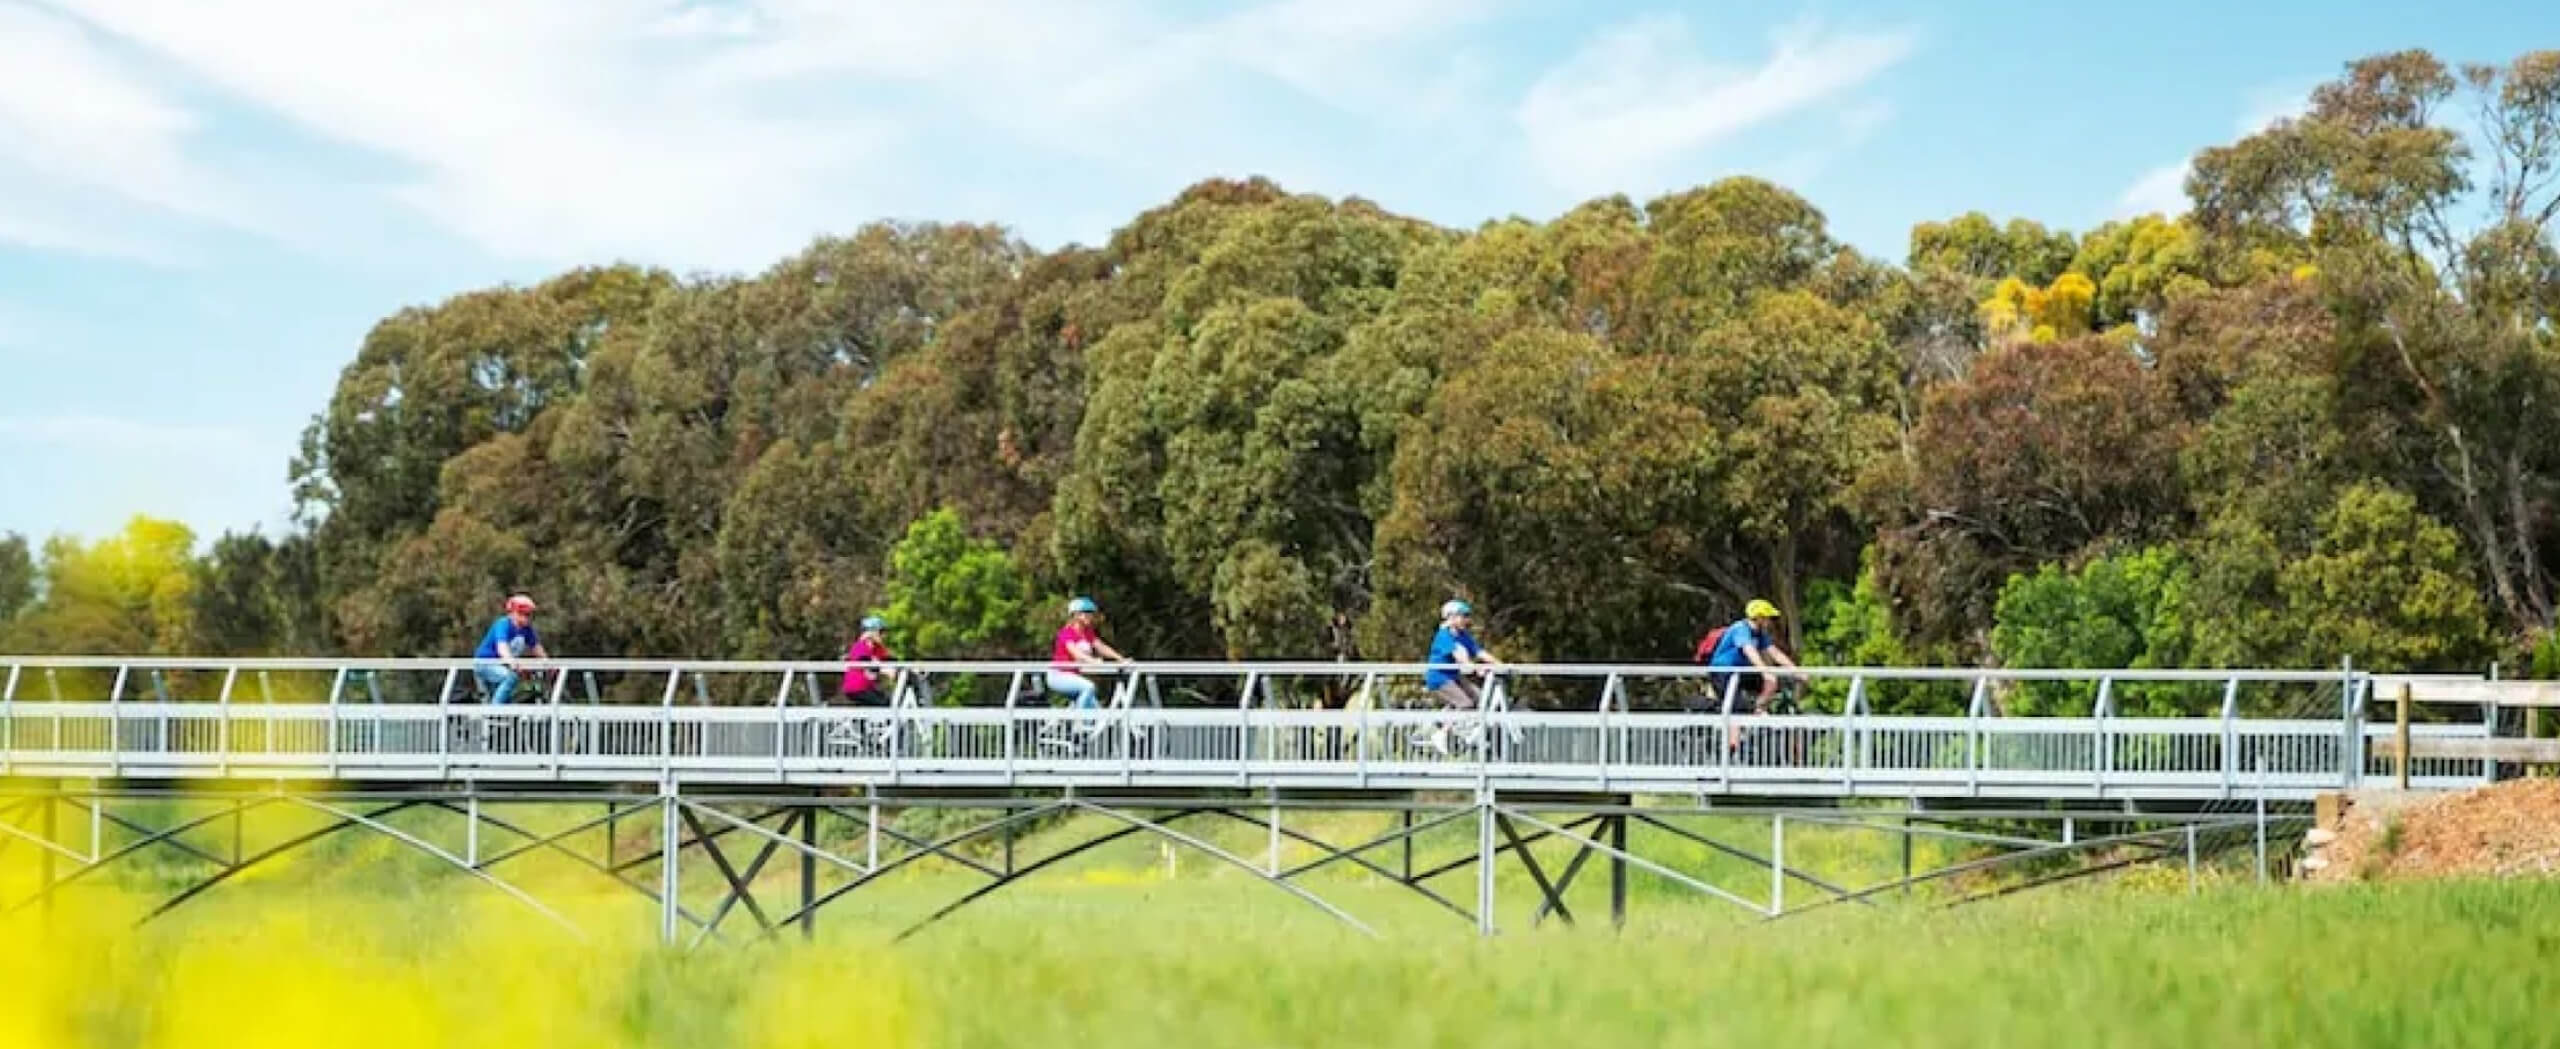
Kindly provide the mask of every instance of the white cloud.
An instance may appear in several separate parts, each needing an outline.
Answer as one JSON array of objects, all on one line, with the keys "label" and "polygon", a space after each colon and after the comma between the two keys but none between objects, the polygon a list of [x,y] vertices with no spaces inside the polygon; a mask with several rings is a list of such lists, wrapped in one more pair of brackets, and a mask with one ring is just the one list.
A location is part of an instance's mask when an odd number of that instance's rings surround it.
[{"label": "white cloud", "polygon": [[20,176],[0,175],[0,241],[47,251],[167,266],[179,260],[175,249],[163,239],[132,228],[138,223],[122,221],[66,204],[61,187],[40,184]]},{"label": "white cloud", "polygon": [[[829,227],[950,200],[952,183],[1014,173],[952,169],[950,142],[1030,166],[1060,152],[1155,179],[1286,166],[1286,150],[1235,118],[1239,94],[1275,87],[1377,123],[1449,106],[1450,71],[1466,59],[1447,34],[1493,15],[1497,4],[1473,0],[1275,0],[1204,20],[1165,0],[934,0],[444,0],[430,5],[401,0],[52,0],[117,43],[164,60],[210,97],[284,120],[319,139],[399,162],[404,172],[380,192],[498,255],[548,264],[622,256],[684,267],[752,268]],[[184,111],[145,110],[163,143],[184,133]]]},{"label": "white cloud", "polygon": [[1539,78],[1515,113],[1533,163],[1557,187],[1579,194],[1657,185],[1666,179],[1670,164],[1745,130],[1854,90],[1899,62],[1914,49],[1914,37],[1902,31],[1831,32],[1806,22],[1775,32],[1766,57],[1747,69],[1716,65],[1698,50],[1687,22],[1678,15],[1650,15],[1600,33],[1575,54]]},{"label": "white cloud", "polygon": [[886,143],[877,121],[854,111],[825,120],[785,113],[731,95],[687,89],[681,56],[665,41],[671,7],[597,0],[531,4],[478,0],[427,5],[377,0],[338,3],[255,0],[220,5],[154,0],[66,0],[62,6],[133,45],[170,60],[221,94],[285,119],[326,139],[406,162],[415,171],[389,190],[392,196],[500,255],[549,262],[626,255],[666,258],[678,244],[697,262],[728,265],[763,256],[808,234],[808,203],[856,182],[858,158]]},{"label": "white cloud", "polygon": [[2154,213],[2170,216],[2182,215],[2189,207],[2184,187],[2191,165],[2186,161],[2156,167],[2145,173],[2123,191],[2116,203],[2115,218],[2127,218]]},{"label": "white cloud", "polygon": [[645,27],[644,36],[682,40],[689,39],[742,39],[752,37],[762,30],[762,21],[754,10],[711,3],[682,5],[663,12]]},{"label": "white cloud", "polygon": [[[686,269],[754,269],[822,232],[877,216],[968,217],[958,206],[987,200],[991,218],[1032,218],[1020,194],[1050,169],[1150,194],[1208,175],[1276,174],[1309,188],[1393,192],[1516,154],[1531,160],[1523,176],[1575,194],[1662,187],[1703,148],[1831,101],[1800,151],[1818,163],[1876,131],[1892,109],[1855,92],[1912,51],[1909,33],[1796,24],[1777,30],[1750,64],[1728,67],[1706,56],[1679,15],[1640,18],[1603,31],[1520,93],[1495,94],[1491,44],[1474,35],[1521,0],[1268,0],[1202,12],[1176,0],[503,0],[48,0],[59,16],[0,0],[0,10],[42,27],[50,60],[0,71],[0,118],[82,147],[46,150],[0,138],[0,238],[132,257],[177,251],[136,209],[247,229],[303,247],[333,243],[378,252],[414,220],[508,260],[542,267],[620,257]],[[11,157],[44,157],[45,205],[11,208]],[[205,146],[236,121],[261,128],[259,148]],[[1121,215],[1125,202],[1048,202],[1051,212]],[[1342,117],[1312,125],[1285,108],[1310,102]],[[1369,142],[1413,144],[1414,155],[1368,155]],[[63,215],[118,217],[61,229]],[[38,103],[61,94],[83,100],[58,110]]]},{"label": "white cloud", "polygon": [[128,213],[136,206],[189,221],[238,224],[248,219],[219,177],[188,158],[187,143],[199,130],[194,118],[107,50],[76,22],[22,4],[0,0],[0,240],[73,253],[166,262],[172,250],[145,219]]},{"label": "white cloud", "polygon": [[[1501,5],[1473,0],[1285,0],[1231,16],[1200,33],[1190,60],[1203,67],[1230,63],[1254,70],[1340,108],[1394,117],[1393,110],[1430,93],[1410,90],[1418,85],[1445,89],[1447,83],[1430,83],[1449,66],[1450,55],[1425,53],[1427,45],[1455,29],[1493,17]],[[1421,110],[1436,108],[1426,101]]]}]

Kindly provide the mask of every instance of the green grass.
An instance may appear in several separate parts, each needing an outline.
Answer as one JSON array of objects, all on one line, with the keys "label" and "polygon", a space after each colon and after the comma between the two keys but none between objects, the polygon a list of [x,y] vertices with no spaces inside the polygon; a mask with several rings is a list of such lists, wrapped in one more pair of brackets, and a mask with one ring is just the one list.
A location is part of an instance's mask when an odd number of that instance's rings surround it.
[{"label": "green grass", "polygon": [[2108,890],[1953,912],[1840,913],[1825,920],[1737,928],[1720,922],[1656,924],[1637,937],[1588,931],[1509,935],[1481,943],[1459,937],[1351,938],[1286,909],[1236,912],[1209,899],[1126,915],[1133,929],[1112,935],[1110,910],[1030,897],[897,953],[909,967],[969,976],[924,987],[942,1045],[1103,1044],[1592,1046],[1651,1045],[2521,1046],[2546,1037],[2560,942],[2546,918],[2560,909],[2560,886],[2454,885],[2312,893],[2226,889],[2200,898]]},{"label": "green grass", "polygon": [[546,894],[595,932],[583,943],[554,933],[511,901],[449,881],[403,880],[333,890],[295,870],[243,884],[138,934],[99,918],[100,893],[65,902],[54,929],[0,928],[0,1047],[411,1045],[670,1046],[1826,1046],[2519,1046],[2549,1043],[2550,1005],[2560,993],[2560,883],[2488,883],[2265,890],[2223,883],[2190,897],[2181,872],[1956,909],[1841,909],[1773,924],[1740,922],[1734,908],[1647,895],[1629,931],[1521,927],[1484,941],[1392,886],[1342,878],[1326,894],[1363,917],[1398,915],[1381,938],[1361,936],[1245,877],[1143,874],[1154,851],[1143,848],[987,899],[923,935],[892,946],[888,933],[968,886],[948,873],[901,879],[826,919],[820,941],[668,952],[650,943],[647,904],[555,885]]}]

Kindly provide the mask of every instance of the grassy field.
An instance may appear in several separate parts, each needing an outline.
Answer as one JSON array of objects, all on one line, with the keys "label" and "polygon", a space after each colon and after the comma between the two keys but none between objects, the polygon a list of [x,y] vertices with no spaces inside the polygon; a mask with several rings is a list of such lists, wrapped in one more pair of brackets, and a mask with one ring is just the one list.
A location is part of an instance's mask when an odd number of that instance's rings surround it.
[{"label": "grassy field", "polygon": [[[1108,850],[894,946],[887,934],[967,886],[944,872],[910,877],[827,919],[820,940],[671,951],[656,946],[648,905],[566,882],[541,888],[588,932],[574,939],[499,894],[407,868],[377,845],[355,845],[246,878],[165,921],[132,931],[133,886],[100,886],[0,926],[0,1048],[354,1046],[671,1046],[1822,1046],[2522,1046],[2548,1043],[2560,990],[2560,885],[2541,882],[2264,890],[2225,880],[2194,896],[2165,874],[1957,909],[1844,909],[1768,925],[1737,921],[1740,910],[1645,889],[1629,931],[1524,927],[1485,942],[1391,886],[1341,878],[1326,895],[1387,930],[1372,940],[1248,879],[1210,874],[1194,857],[1165,872],[1155,849]],[[1809,836],[1806,857],[1845,866],[1874,861],[1860,838]],[[320,878],[321,867],[371,860],[373,874]]]}]

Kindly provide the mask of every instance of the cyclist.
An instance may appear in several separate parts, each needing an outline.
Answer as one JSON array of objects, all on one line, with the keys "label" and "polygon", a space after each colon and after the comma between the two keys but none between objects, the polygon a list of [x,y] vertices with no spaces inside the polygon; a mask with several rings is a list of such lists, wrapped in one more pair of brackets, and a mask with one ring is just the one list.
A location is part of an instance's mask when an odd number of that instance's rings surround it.
[{"label": "cyclist", "polygon": [[506,598],[503,615],[494,621],[484,634],[475,652],[475,677],[488,693],[491,706],[506,705],[520,679],[522,659],[528,655],[540,661],[549,658],[530,620],[538,607],[530,596],[519,593]]},{"label": "cyclist", "polygon": [[1046,676],[1047,687],[1053,692],[1070,697],[1074,708],[1096,708],[1098,687],[1085,673],[1089,670],[1103,667],[1105,660],[1125,665],[1133,661],[1101,640],[1095,625],[1099,615],[1098,605],[1091,598],[1079,596],[1069,601],[1067,621],[1057,633],[1053,645],[1053,664]]},{"label": "cyclist", "polygon": [[[1771,632],[1782,613],[1772,602],[1755,598],[1747,603],[1744,618],[1725,628],[1707,661],[1714,690],[1714,710],[1723,711],[1729,698],[1736,713],[1771,713],[1778,688],[1778,668],[1796,669],[1796,665],[1773,641]],[[1730,726],[1725,745],[1730,751],[1741,747],[1741,726]],[[1801,681],[1804,675],[1791,675]]]},{"label": "cyclist", "polygon": [[[845,672],[840,688],[841,705],[885,707],[891,704],[881,688],[879,675],[887,672],[883,664],[895,658],[885,643],[886,621],[875,614],[860,620],[860,632],[845,651]],[[851,745],[859,742],[856,719],[833,720],[825,740],[832,745]],[[885,741],[894,730],[882,722],[873,729]]]},{"label": "cyclist", "polygon": [[1722,709],[1725,699],[1731,696],[1738,708],[1747,700],[1753,709],[1765,709],[1777,692],[1778,674],[1761,672],[1781,668],[1796,669],[1796,663],[1774,644],[1771,632],[1782,613],[1775,605],[1764,599],[1752,599],[1746,606],[1744,618],[1725,628],[1708,660],[1718,709]]},{"label": "cyclist", "polygon": [[[1482,701],[1481,688],[1472,676],[1489,676],[1500,661],[1472,635],[1473,607],[1465,600],[1453,599],[1441,605],[1441,623],[1432,640],[1426,658],[1425,687],[1451,713],[1476,709]],[[1427,747],[1446,751],[1449,724],[1444,721],[1419,742]]]},{"label": "cyclist", "polygon": [[875,674],[886,672],[882,664],[895,659],[885,642],[886,621],[877,615],[864,617],[860,624],[860,634],[849,645],[845,654],[846,669],[841,686],[841,695],[845,703],[860,706],[888,706],[889,698],[882,692]]}]

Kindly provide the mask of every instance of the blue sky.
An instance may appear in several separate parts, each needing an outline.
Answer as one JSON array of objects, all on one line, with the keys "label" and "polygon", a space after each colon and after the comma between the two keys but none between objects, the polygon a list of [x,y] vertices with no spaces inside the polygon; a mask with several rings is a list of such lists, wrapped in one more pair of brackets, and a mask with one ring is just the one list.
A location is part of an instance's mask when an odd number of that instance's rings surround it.
[{"label": "blue sky", "polygon": [[1897,260],[1910,224],[1974,209],[2077,228],[2143,210],[2175,209],[2184,158],[2286,112],[2349,57],[2417,45],[2457,61],[2498,61],[2560,37],[2560,5],[2506,2],[1668,3],[1548,0],[413,0],[0,0],[0,532],[100,534],[138,511],[179,518],[204,534],[287,522],[287,459],[372,321],[403,306],[618,258],[690,272],[754,271],[825,233],[881,217],[1001,220],[1041,247],[1105,238],[1115,224],[1207,175],[1266,174],[1297,190],[1366,196],[1399,211],[1458,226],[1512,214],[1546,218],[1596,194],[1650,194],[1742,172],[1775,178],[1811,198],[1852,244]]}]

